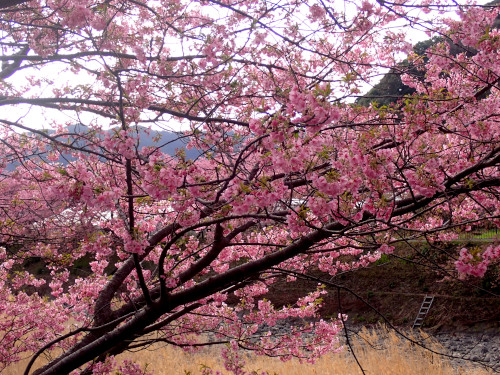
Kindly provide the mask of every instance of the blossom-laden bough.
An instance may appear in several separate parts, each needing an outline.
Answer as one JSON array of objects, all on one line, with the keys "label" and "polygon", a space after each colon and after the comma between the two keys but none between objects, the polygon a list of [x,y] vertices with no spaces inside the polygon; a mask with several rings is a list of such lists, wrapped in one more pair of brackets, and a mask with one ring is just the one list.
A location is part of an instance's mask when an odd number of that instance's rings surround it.
[{"label": "blossom-laden bough", "polygon": [[[337,339],[345,317],[331,321],[317,320],[323,287],[301,298],[293,306],[275,307],[263,297],[274,282],[318,269],[331,280],[338,272],[372,265],[383,254],[391,254],[398,242],[424,238],[431,242],[454,239],[456,229],[468,225],[499,226],[500,98],[500,33],[491,26],[498,11],[494,6],[458,5],[456,1],[378,1],[158,0],[13,0],[0,5],[2,61],[0,88],[1,123],[0,297],[0,363],[5,367],[34,352],[34,358],[55,351],[62,353],[36,369],[31,360],[25,374],[107,373],[113,366],[113,356],[157,342],[192,348],[220,342],[285,359],[296,357],[311,361],[328,351],[338,350]],[[390,106],[352,104],[363,88],[406,57],[409,68],[402,81],[417,91]],[[495,243],[482,252],[450,254],[449,273],[483,276],[485,269],[498,265],[499,247]],[[441,39],[421,56],[414,53],[406,37],[419,31]],[[270,336],[265,329],[288,317],[304,321],[279,337]],[[160,139],[167,129],[186,145],[173,153],[162,152],[173,141]],[[37,260],[50,275],[41,276],[25,265]],[[83,259],[91,259],[84,275],[74,271]],[[119,370],[130,375],[140,370],[127,363]],[[145,133],[157,143],[142,147]],[[450,53],[450,45],[459,45],[462,53]],[[228,367],[235,356],[228,351]]]}]

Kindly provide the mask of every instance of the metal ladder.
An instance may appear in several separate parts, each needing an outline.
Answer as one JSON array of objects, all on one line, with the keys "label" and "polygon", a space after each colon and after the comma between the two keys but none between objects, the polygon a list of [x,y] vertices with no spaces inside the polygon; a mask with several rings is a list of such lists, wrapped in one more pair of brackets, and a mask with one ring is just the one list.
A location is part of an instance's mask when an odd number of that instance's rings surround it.
[{"label": "metal ladder", "polygon": [[434,296],[428,295],[426,295],[422,303],[418,314],[413,324],[412,328],[420,327],[423,323],[423,321],[429,311],[431,306],[434,299]]}]

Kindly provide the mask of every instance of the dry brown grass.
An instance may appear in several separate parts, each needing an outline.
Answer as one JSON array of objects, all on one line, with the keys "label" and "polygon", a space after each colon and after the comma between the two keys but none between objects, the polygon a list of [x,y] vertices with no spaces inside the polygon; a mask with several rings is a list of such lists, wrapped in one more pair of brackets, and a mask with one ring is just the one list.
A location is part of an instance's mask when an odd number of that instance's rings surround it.
[{"label": "dry brown grass", "polygon": [[[468,366],[457,368],[453,367],[448,359],[411,344],[393,333],[383,329],[371,330],[364,330],[358,338],[353,338],[352,343],[356,354],[366,373],[370,375],[479,375],[493,374],[484,368]],[[168,346],[157,346],[156,348],[122,355],[120,359],[132,359],[140,363],[156,375],[199,375],[203,366],[207,366],[214,370],[219,370],[229,375],[223,366],[219,348],[206,349],[194,354],[187,353],[179,349]],[[257,356],[249,354],[246,360],[245,370],[251,373],[255,371],[260,375],[263,370],[272,375],[307,375],[311,374],[326,375],[359,375],[361,372],[354,359],[346,350],[340,353],[324,356],[313,365],[309,364],[301,364],[296,360],[282,362],[278,359]],[[21,375],[24,369],[23,364],[19,364],[4,371],[2,375]],[[427,346],[439,351],[444,351],[436,342],[426,342]],[[370,342],[374,347],[365,343]]]},{"label": "dry brown grass", "polygon": [[[360,337],[353,339],[353,348],[366,374],[375,375],[485,375],[493,373],[478,367],[473,368],[469,366],[455,369],[447,358],[434,354],[399,337],[394,332],[380,329],[370,331],[366,330],[360,333]],[[225,374],[229,373],[224,370],[218,349],[214,348],[195,354],[189,354],[175,348],[165,347],[160,349],[134,354],[133,357],[143,364],[156,375],[194,375],[201,374],[201,367],[207,366],[214,370],[220,370]],[[361,372],[354,359],[346,350],[340,353],[324,356],[313,365],[309,364],[301,364],[295,360],[283,362],[278,359],[249,355],[246,362],[245,370],[251,373],[254,371],[258,374],[265,370],[268,374],[291,375],[306,375],[310,374],[333,375],[359,375]],[[426,345],[441,353],[444,349],[435,342],[426,342]],[[375,346],[367,345],[368,341]]]}]

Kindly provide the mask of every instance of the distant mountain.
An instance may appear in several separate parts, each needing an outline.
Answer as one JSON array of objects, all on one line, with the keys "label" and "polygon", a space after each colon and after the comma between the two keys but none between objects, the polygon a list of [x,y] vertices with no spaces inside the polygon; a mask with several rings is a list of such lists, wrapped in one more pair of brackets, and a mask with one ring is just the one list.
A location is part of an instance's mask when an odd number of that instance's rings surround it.
[{"label": "distant mountain", "polygon": [[[176,155],[177,150],[184,149],[184,152],[187,159],[194,159],[201,155],[201,151],[196,149],[186,149],[187,139],[183,137],[183,134],[175,132],[150,130],[140,126],[132,128],[134,135],[139,141],[139,149],[146,147],[158,147],[163,152],[169,155]],[[78,134],[85,134],[91,130],[83,124],[76,124],[68,127],[68,132]],[[84,142],[76,140],[74,140],[76,145],[84,146]],[[118,128],[111,128],[107,133],[112,133],[118,131]]]},{"label": "distant mountain", "polygon": [[[139,149],[146,147],[157,147],[166,154],[174,156],[178,150],[183,150],[186,159],[195,159],[201,155],[202,151],[195,149],[186,149],[187,138],[183,138],[183,134],[169,131],[149,131],[143,127],[137,127],[133,129],[136,133],[136,136],[139,140]],[[75,124],[67,128],[68,133],[85,135],[87,133],[91,132],[91,129],[82,124]],[[84,148],[86,144],[85,138],[69,137],[69,142],[75,146]],[[57,160],[65,165],[68,161],[76,160],[70,155],[72,150],[68,149],[68,152]],[[16,162],[7,163],[7,170],[11,171],[20,164]],[[54,130],[44,128],[43,132],[49,134],[53,134]],[[41,137],[41,135],[37,135],[33,133],[25,133],[29,136]],[[117,128],[112,128],[108,132],[116,132]],[[8,159],[9,155],[4,156]],[[12,158],[15,159],[14,154]]]}]

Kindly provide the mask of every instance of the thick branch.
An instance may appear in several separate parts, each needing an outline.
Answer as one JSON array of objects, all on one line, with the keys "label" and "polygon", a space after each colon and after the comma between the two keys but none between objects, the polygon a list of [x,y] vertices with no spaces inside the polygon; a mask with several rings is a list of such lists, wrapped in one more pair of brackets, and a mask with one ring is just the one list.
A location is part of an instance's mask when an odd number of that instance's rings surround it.
[{"label": "thick branch", "polygon": [[[0,97],[0,106],[19,104],[29,104],[41,106],[51,106],[55,104],[63,104],[68,103],[72,104],[91,105],[111,108],[120,106],[118,102],[112,101],[86,99],[70,98],[12,98]],[[248,126],[248,122],[224,118],[206,116],[206,117],[190,115],[186,113],[173,110],[157,105],[150,105],[147,109],[154,111],[171,115],[179,118],[206,123],[211,122],[225,123],[243,126]],[[86,110],[85,108],[81,108],[82,110]]]}]

